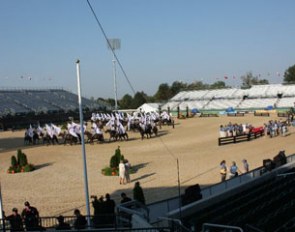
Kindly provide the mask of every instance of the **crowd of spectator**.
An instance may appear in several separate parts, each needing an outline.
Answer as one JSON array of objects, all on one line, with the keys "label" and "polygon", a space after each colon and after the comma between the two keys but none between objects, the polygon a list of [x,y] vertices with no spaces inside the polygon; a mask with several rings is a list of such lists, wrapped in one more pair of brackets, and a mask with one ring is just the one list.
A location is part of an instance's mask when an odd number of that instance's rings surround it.
[{"label": "crowd of spectator", "polygon": [[221,182],[225,181],[227,179],[227,175],[228,176],[230,180],[231,178],[236,177],[240,174],[249,172],[249,165],[246,159],[243,159],[242,162],[242,172],[239,168],[235,161],[232,161],[232,163],[228,170],[228,168],[227,167],[225,159],[224,161],[223,159],[220,163],[220,170]]},{"label": "crowd of spectator", "polygon": [[284,136],[288,133],[288,129],[287,122],[279,120],[270,120],[269,122],[264,124],[264,129],[265,135],[267,135],[272,138],[277,136],[280,135]]},{"label": "crowd of spectator", "polygon": [[[42,221],[39,215],[39,212],[36,207],[31,206],[27,200],[24,204],[24,208],[20,215],[17,208],[13,208],[11,215],[7,216],[3,213],[4,218],[6,223],[5,225],[12,231],[43,231],[47,229],[42,226]],[[94,211],[93,215],[89,218],[92,227],[97,228],[113,228],[115,225],[116,215],[116,203],[111,197],[109,193],[104,196],[99,197],[92,195],[92,204]],[[87,229],[88,224],[87,217],[81,214],[80,209],[75,209],[73,213],[75,216],[69,216],[65,217],[61,215],[55,218],[57,222],[55,229],[58,230],[71,230],[72,228],[76,230]],[[145,199],[144,194],[139,182],[136,182],[134,186],[133,193],[133,199],[145,205]],[[132,199],[128,197],[126,193],[122,192],[121,197],[120,204],[123,204],[132,201]]]},{"label": "crowd of spectator", "polygon": [[[219,132],[219,136],[220,138],[229,137],[247,134],[254,131],[255,129],[251,124],[247,123],[242,124],[234,123],[229,122],[228,124],[224,125],[220,125]],[[263,128],[260,129],[264,129],[264,134],[269,136],[270,138],[275,137],[279,135],[285,136],[288,132],[288,126],[286,121],[278,120],[271,120],[266,123],[265,122]]]},{"label": "crowd of spectator", "polygon": [[229,122],[228,124],[224,125],[220,125],[219,134],[220,137],[228,137],[240,135],[247,134],[249,134],[251,130],[254,127],[250,124],[246,123],[242,124],[234,123]]}]

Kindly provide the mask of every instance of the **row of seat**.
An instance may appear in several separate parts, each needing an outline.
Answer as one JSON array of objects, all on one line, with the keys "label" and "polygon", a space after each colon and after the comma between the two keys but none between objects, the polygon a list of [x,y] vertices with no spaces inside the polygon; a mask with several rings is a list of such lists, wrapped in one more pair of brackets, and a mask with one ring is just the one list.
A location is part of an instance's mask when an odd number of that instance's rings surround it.
[{"label": "row of seat", "polygon": [[292,219],[293,215],[289,213],[295,209],[295,202],[294,198],[295,190],[295,175],[289,175],[284,177],[277,177],[273,179],[267,179],[264,183],[254,186],[250,190],[249,188],[217,203],[203,209],[203,210],[192,216],[190,220],[195,224],[196,229],[199,229],[203,223],[213,223],[244,227],[249,224],[266,231],[273,231],[278,229]]},{"label": "row of seat", "polygon": [[[31,112],[32,111],[37,113],[42,112],[65,110],[66,111],[78,109],[78,100],[77,95],[64,90],[55,89],[51,90],[22,90],[24,91],[16,90],[0,90],[0,115]],[[96,109],[102,109],[107,107],[107,105],[99,104],[86,98],[82,98],[83,108]]]},{"label": "row of seat", "polygon": [[241,89],[233,88],[223,89],[205,90],[201,90],[183,91],[179,93],[170,100],[173,101],[180,101],[208,99],[225,98],[232,98],[230,99],[238,98],[242,98],[246,96],[250,98],[271,97],[276,97],[279,95],[286,97],[295,97],[295,85],[272,84],[273,85],[256,85],[248,89]]},{"label": "row of seat", "polygon": [[252,109],[256,108],[260,109],[264,109],[270,107],[285,108],[294,107],[295,97],[290,97],[286,98],[265,98],[243,99],[224,99],[202,100],[193,100],[178,102],[180,101],[172,101],[168,102],[161,107],[164,110],[168,110],[168,108],[172,111],[176,111],[178,107],[182,111],[186,110],[186,108],[193,109],[195,108],[201,110],[224,110],[231,107],[235,109]]}]

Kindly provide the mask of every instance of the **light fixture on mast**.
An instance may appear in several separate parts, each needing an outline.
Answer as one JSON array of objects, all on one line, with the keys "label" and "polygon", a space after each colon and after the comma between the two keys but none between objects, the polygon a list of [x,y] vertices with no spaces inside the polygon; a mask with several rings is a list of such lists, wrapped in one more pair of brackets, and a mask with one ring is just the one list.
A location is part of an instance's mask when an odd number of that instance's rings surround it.
[{"label": "light fixture on mast", "polygon": [[107,43],[108,49],[110,49],[112,51],[113,55],[113,61],[112,59],[113,65],[113,70],[114,88],[115,106],[115,110],[118,110],[117,97],[117,88],[116,71],[116,63],[115,50],[119,50],[121,46],[121,42],[120,39],[116,39],[118,38],[114,39],[108,39]]}]

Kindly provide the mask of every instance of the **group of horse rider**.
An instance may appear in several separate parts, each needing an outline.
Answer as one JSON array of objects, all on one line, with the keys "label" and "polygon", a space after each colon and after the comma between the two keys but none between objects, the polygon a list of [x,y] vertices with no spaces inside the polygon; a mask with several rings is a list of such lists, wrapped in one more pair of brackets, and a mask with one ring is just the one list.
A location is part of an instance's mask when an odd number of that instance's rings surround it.
[{"label": "group of horse rider", "polygon": [[[149,127],[156,127],[156,123],[160,120],[170,120],[170,115],[164,111],[163,113],[159,114],[155,112],[150,113],[138,112],[134,112],[133,114],[113,113],[109,114],[103,113],[93,113],[91,119],[91,132],[86,132],[87,125],[84,121],[83,126],[84,132],[89,133],[93,137],[97,135],[101,136],[103,139],[103,127],[106,126],[110,132],[120,135],[126,135],[126,130],[130,131],[132,129],[140,129],[140,128],[144,131]],[[30,125],[27,129],[25,133],[25,138],[32,141],[41,138],[55,139],[57,142],[57,137],[61,136],[70,135],[75,138],[81,143],[81,136],[82,132],[80,124],[74,122],[73,118],[69,118],[69,120],[66,125],[67,130],[62,133],[62,129],[54,124],[52,123],[48,123],[42,128],[39,123],[33,127]]]},{"label": "group of horse rider", "polygon": [[105,125],[110,127],[110,130],[115,130],[115,126],[120,133],[125,133],[125,129],[123,125],[124,124],[128,125],[127,126],[127,131],[130,131],[133,127],[134,129],[134,125],[138,125],[142,127],[143,129],[149,125],[155,125],[155,123],[161,120],[164,121],[169,121],[171,120],[171,116],[165,111],[164,110],[161,114],[154,112],[144,113],[146,112],[135,112],[131,114],[127,113],[125,115],[121,112],[108,114],[109,113],[92,113],[91,121],[94,122],[98,122],[102,125],[106,124]]},{"label": "group of horse rider", "polygon": [[49,140],[53,140],[56,142],[58,142],[57,138],[60,134],[61,132],[61,128],[52,123],[48,123],[47,125],[46,123],[43,129],[40,125],[41,124],[39,124],[34,127],[32,127],[32,125],[29,126],[25,132],[25,140],[34,143],[41,138]]}]

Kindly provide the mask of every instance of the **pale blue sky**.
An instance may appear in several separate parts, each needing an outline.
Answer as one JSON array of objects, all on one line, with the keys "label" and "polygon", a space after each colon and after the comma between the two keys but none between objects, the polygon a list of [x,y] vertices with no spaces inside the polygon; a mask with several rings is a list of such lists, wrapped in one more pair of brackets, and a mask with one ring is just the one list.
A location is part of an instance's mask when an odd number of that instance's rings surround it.
[{"label": "pale blue sky", "polygon": [[[272,83],[281,83],[284,72],[288,67],[295,64],[295,48],[294,44],[295,32],[295,0],[249,0],[245,1],[233,0],[122,0],[89,0],[95,11],[109,38],[121,38],[121,48],[117,54],[135,90],[145,92],[150,95],[154,94],[161,83],[171,83],[176,80],[191,82],[197,80],[210,83],[229,77],[227,84],[240,85],[238,78],[248,71],[267,79]],[[62,87],[73,92],[77,90],[75,61],[78,57],[81,62],[82,95],[89,97],[113,97],[112,54],[107,48],[105,40],[85,0],[0,0],[0,87],[18,87],[29,88]],[[126,93],[133,94],[121,71],[118,68],[118,94],[120,98]]]}]

